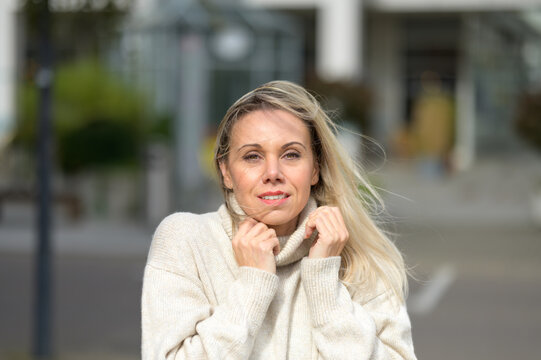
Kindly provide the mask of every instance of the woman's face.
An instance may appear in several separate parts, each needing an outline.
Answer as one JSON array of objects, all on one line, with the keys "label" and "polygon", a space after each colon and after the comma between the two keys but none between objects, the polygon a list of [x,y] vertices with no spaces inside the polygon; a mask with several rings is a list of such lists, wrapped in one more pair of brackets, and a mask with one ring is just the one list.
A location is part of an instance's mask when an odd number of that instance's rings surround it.
[{"label": "woman's face", "polygon": [[230,148],[230,152],[226,161],[219,163],[226,187],[232,189],[239,204],[247,215],[275,229],[278,236],[286,235],[292,233],[296,227],[298,215],[306,205],[310,195],[311,185],[315,185],[319,178],[319,171],[314,159],[309,131],[303,121],[288,112],[281,110],[257,110],[245,115],[236,122],[232,130]]}]

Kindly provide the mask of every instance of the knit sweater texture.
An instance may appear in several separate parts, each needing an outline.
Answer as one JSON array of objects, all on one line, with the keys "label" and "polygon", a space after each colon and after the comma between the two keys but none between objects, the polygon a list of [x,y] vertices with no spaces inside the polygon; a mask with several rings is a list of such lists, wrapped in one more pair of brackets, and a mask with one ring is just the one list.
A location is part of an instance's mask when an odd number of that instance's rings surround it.
[{"label": "knit sweater texture", "polygon": [[303,239],[308,215],[318,207],[311,198],[300,215],[297,229],[289,236],[279,237],[281,251],[276,257],[276,274],[250,267],[239,267],[236,262],[231,243],[233,232],[232,220],[224,204],[215,212],[199,215],[188,213],[176,213],[164,219],[155,232],[145,268],[142,298],[142,359],[301,359],[358,359],[415,359],[411,335],[410,321],[405,306],[394,300],[392,292],[381,287],[377,290],[352,297],[338,277],[341,260],[340,256],[321,259],[308,259],[308,252],[313,239]]}]

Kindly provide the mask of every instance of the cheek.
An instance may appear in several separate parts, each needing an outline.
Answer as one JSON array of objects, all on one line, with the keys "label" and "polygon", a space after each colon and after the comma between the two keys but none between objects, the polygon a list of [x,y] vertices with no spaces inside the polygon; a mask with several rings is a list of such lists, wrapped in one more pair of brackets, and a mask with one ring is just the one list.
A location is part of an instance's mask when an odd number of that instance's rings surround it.
[{"label": "cheek", "polygon": [[241,192],[245,191],[249,191],[252,187],[256,185],[260,177],[257,169],[237,168],[239,169],[234,169],[231,173],[231,177],[234,184],[234,188]]},{"label": "cheek", "polygon": [[306,168],[301,171],[295,173],[293,178],[292,179],[297,185],[299,191],[310,191],[311,185],[312,180],[313,170],[312,168]]}]

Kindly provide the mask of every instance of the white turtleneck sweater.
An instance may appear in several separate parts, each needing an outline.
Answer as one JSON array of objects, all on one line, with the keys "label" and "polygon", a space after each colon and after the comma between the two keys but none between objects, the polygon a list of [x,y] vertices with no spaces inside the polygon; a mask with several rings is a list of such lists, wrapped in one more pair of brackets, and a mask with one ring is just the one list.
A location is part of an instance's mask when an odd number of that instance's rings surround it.
[{"label": "white turtleneck sweater", "polygon": [[169,216],[161,222],[154,235],[145,270],[142,297],[142,359],[300,359],[415,359],[411,337],[410,321],[404,306],[392,301],[392,292],[381,290],[352,299],[347,289],[339,280],[340,256],[314,260],[307,257],[312,239],[304,240],[305,225],[309,214],[317,207],[315,201],[311,199],[300,215],[298,229],[290,236],[280,237],[281,252],[275,257],[277,268],[276,274],[249,267],[239,267],[236,263],[231,243],[233,231],[231,219],[224,205],[216,212],[201,215],[178,213]]}]

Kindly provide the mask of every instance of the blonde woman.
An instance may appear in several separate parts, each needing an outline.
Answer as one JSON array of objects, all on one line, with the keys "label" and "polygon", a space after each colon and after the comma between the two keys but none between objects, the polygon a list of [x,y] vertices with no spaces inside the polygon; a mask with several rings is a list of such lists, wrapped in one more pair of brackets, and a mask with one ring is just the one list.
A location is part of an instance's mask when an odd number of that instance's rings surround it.
[{"label": "blonde woman", "polygon": [[362,187],[376,196],[335,138],[334,125],[313,96],[300,86],[284,81],[273,81],[249,92],[231,106],[219,127],[215,155],[215,161],[226,203],[215,212],[204,214],[176,213],[164,219],[155,232],[145,271],[142,300],[142,354],[144,359],[415,359],[411,336],[411,328],[404,301],[407,282],[403,260],[398,250],[370,218],[368,201],[358,189]]}]

